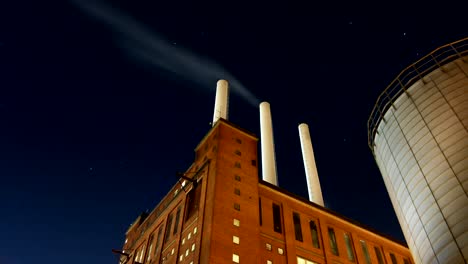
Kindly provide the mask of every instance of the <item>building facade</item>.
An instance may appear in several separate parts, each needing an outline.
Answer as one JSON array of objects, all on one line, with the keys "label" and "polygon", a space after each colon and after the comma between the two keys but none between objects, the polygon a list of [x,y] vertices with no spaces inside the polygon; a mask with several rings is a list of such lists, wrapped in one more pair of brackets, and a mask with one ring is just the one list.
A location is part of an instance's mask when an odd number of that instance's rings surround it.
[{"label": "building facade", "polygon": [[387,88],[380,96],[369,120],[369,144],[383,177],[387,189],[407,242],[416,263],[459,264],[468,262],[468,42],[468,38],[440,47],[403,71]]},{"label": "building facade", "polygon": [[414,263],[408,248],[400,243],[367,228],[330,210],[289,193],[276,186],[259,179],[258,168],[257,137],[223,119],[219,119],[195,149],[195,160],[192,165],[151,213],[140,215],[127,231],[120,263],[163,263],[167,264],[182,263],[264,263],[268,264],[291,263],[305,264],[320,263],[409,264]]}]

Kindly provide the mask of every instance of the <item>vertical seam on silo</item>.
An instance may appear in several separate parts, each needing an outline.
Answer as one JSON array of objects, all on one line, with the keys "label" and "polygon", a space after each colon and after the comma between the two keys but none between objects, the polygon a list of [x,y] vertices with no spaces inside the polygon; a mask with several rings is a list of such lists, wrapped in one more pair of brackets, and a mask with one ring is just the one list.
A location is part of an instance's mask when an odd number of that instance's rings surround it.
[{"label": "vertical seam on silo", "polygon": [[[438,263],[440,263],[437,257],[437,255],[434,249],[430,240],[427,232],[419,214],[418,209],[414,204],[414,200],[412,196],[410,191],[408,190],[408,186],[400,169],[399,165],[393,152],[391,148],[387,138],[383,130],[382,129],[382,133],[384,137],[386,143],[389,149],[391,155],[394,161],[403,182],[406,190],[411,200],[411,202],[413,206],[418,217],[418,219],[426,235],[426,237],[431,248],[433,252],[434,257],[436,258]],[[396,117],[391,109],[387,110],[390,111],[399,127],[402,134],[409,147],[418,166],[420,168],[415,156],[411,149],[411,147],[407,141],[402,129],[401,128],[396,118]],[[414,243],[420,260],[422,261],[422,256],[420,255],[420,251],[415,242],[416,238],[417,237],[413,236],[413,232],[411,232],[413,240]],[[404,208],[400,205],[401,211]],[[394,186],[393,182],[391,186]],[[397,198],[398,202],[400,201]],[[397,194],[395,191],[395,195]],[[406,221],[406,216],[405,219]],[[409,222],[408,225],[409,227]]]},{"label": "vertical seam on silo", "polygon": [[[394,116],[396,121],[401,130],[404,137],[413,155],[414,156],[418,166],[429,189],[432,195],[442,217],[452,237],[454,242],[456,245],[460,255],[463,257],[464,256],[460,246],[457,241],[457,240],[452,231],[445,216],[442,211],[442,210],[426,177],[418,161],[414,152],[401,127],[395,115]],[[427,123],[424,117],[420,111],[417,105],[411,96],[409,96],[409,98],[415,107],[416,111],[417,111],[429,132],[433,139],[436,143],[439,148],[439,149],[446,160],[455,177],[459,183],[460,185],[460,182],[456,176],[456,175],[442,150],[440,146]],[[432,240],[431,242],[431,247],[432,245]],[[466,196],[466,191],[465,194]]]}]

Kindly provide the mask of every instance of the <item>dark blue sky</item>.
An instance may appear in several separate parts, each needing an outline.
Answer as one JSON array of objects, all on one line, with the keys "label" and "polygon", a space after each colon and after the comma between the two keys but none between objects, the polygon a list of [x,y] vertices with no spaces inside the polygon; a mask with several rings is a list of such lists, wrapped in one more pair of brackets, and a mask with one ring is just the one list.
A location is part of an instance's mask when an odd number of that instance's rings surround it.
[{"label": "dark blue sky", "polygon": [[[301,121],[309,124],[325,203],[329,208],[398,239],[403,239],[382,179],[367,145],[366,122],[378,95],[403,68],[439,46],[468,36],[468,26],[464,15],[456,3],[441,7],[397,5],[342,4],[337,2],[312,6],[291,3],[259,5],[237,1],[222,3],[172,1],[164,4],[151,1],[113,1],[112,11],[106,3],[97,9],[70,1],[52,3],[19,1],[13,4],[0,3],[0,200],[0,263],[12,264],[41,263],[118,263],[110,249],[121,247],[126,229],[142,211],[151,210],[176,181],[176,173],[188,168],[193,158],[193,149],[210,128],[217,78],[236,78],[261,101],[269,101],[271,105],[277,155],[279,187],[307,198],[297,126]],[[258,109],[236,93],[230,93],[230,120],[259,136]]]}]

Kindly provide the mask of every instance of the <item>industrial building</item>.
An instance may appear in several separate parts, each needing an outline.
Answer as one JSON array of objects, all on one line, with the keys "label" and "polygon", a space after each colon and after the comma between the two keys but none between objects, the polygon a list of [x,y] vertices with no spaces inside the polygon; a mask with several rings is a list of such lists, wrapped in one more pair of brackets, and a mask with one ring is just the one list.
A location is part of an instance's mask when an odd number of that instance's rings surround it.
[{"label": "industrial building", "polygon": [[261,127],[262,177],[259,177],[258,137],[228,121],[227,114],[228,82],[219,80],[217,90],[213,126],[195,149],[195,160],[168,193],[151,212],[140,215],[128,229],[123,249],[113,251],[120,254],[120,263],[166,263],[263,263],[267,264],[292,263],[304,264],[321,263],[410,264],[414,263],[408,248],[400,242],[379,233],[324,207],[307,124],[301,124],[299,128],[310,200],[299,197],[276,186],[276,170],[270,106],[266,101],[260,105]]},{"label": "industrial building", "polygon": [[382,175],[395,211],[407,242],[416,263],[424,263],[451,264],[468,263],[468,42],[467,38],[440,47],[403,70],[380,95],[369,119],[368,126],[369,144]]}]

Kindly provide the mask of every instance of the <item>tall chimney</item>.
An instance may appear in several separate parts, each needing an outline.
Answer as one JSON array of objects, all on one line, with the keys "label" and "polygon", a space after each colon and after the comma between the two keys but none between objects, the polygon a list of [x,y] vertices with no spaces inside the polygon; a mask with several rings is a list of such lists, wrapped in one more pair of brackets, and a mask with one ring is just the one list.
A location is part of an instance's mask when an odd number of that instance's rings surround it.
[{"label": "tall chimney", "polygon": [[320,205],[324,206],[323,198],[319,179],[315,161],[308,124],[303,123],[298,126],[300,138],[304,164],[308,189],[309,199],[310,201]]},{"label": "tall chimney", "polygon": [[220,79],[222,80],[218,80],[217,85],[214,112],[212,126],[214,126],[217,121],[221,118],[226,119],[228,118],[228,82],[225,80]]},{"label": "tall chimney", "polygon": [[277,178],[275,156],[274,145],[273,134],[271,113],[270,108],[270,104],[267,102],[262,102],[260,105],[260,118],[261,134],[262,168],[262,176],[263,180],[268,182],[277,186]]}]

